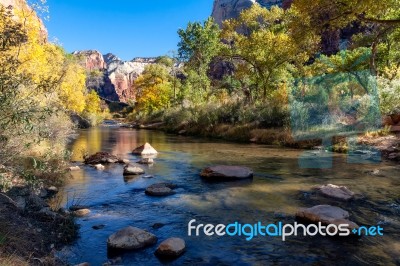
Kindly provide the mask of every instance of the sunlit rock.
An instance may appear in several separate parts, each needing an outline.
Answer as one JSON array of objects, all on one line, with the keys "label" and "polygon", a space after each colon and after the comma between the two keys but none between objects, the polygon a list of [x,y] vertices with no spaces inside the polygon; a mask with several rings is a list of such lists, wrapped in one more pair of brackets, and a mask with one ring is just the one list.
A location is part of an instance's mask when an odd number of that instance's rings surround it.
[{"label": "sunlit rock", "polygon": [[156,155],[159,153],[148,143],[147,143],[143,145],[139,147],[138,147],[132,151],[132,154],[137,155]]},{"label": "sunlit rock", "polygon": [[183,239],[177,238],[169,238],[161,243],[157,249],[155,253],[156,256],[164,258],[176,258],[182,255],[185,251],[186,247],[185,242]]},{"label": "sunlit rock", "polygon": [[344,201],[348,201],[354,198],[355,193],[349,190],[347,187],[343,186],[339,186],[331,184],[327,184],[329,185],[324,185],[317,188],[318,193],[326,197],[329,197],[335,199]]},{"label": "sunlit rock", "polygon": [[107,243],[108,248],[126,250],[134,250],[144,248],[156,244],[157,240],[156,236],[150,233],[135,227],[130,226],[119,231],[115,233],[108,238]]},{"label": "sunlit rock", "polygon": [[133,175],[141,175],[145,173],[145,171],[141,168],[136,166],[130,165],[126,165],[124,169],[124,173],[122,173],[126,176]]}]

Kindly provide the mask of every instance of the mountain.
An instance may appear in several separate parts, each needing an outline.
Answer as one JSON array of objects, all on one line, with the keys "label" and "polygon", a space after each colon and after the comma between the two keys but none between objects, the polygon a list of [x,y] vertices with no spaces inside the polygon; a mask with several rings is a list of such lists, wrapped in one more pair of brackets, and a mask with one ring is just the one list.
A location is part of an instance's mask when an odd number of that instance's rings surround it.
[{"label": "mountain", "polygon": [[212,13],[212,16],[221,27],[223,21],[232,18],[237,18],[243,10],[248,8],[252,6],[253,4],[258,3],[262,6],[268,8],[274,5],[281,7],[283,6],[287,7],[289,0],[280,0],[215,0]]},{"label": "mountain", "polygon": [[142,73],[147,65],[155,63],[156,58],[135,58],[130,61],[124,61],[115,55],[110,53],[103,55],[98,51],[94,50],[87,50],[85,51],[77,51],[72,54],[80,57],[83,64],[89,73],[87,82],[88,88],[96,90],[100,96],[108,100],[126,103],[130,100],[134,100],[136,94],[132,86],[134,82]]}]

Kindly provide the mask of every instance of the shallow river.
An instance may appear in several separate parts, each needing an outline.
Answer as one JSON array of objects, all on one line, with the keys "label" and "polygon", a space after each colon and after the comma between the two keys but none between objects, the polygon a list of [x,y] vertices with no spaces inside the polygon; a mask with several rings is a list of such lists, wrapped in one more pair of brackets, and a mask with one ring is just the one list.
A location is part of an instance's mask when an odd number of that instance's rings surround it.
[{"label": "shallow river", "polygon": [[[108,236],[122,228],[130,225],[147,230],[157,236],[160,242],[170,237],[180,237],[186,240],[187,250],[184,255],[169,264],[176,265],[359,265],[365,264],[386,265],[400,265],[400,167],[388,162],[377,164],[348,164],[346,155],[333,154],[333,167],[329,169],[303,169],[299,167],[299,157],[304,151],[260,145],[241,144],[171,135],[155,131],[140,131],[106,126],[81,131],[79,137],[72,144],[73,160],[82,161],[82,155],[86,152],[90,154],[100,151],[106,151],[135,162],[139,158],[129,153],[136,147],[148,142],[160,152],[152,167],[144,166],[147,174],[155,178],[139,177],[124,181],[121,165],[108,166],[104,172],[85,166],[80,171],[72,172],[72,178],[68,180],[63,192],[63,205],[67,207],[76,204],[88,206],[92,212],[89,216],[76,220],[80,226],[80,237],[73,245],[64,249],[61,255],[71,263],[89,262],[93,265],[101,265],[109,260],[106,242]],[[351,220],[361,225],[381,225],[384,229],[384,237],[364,237],[358,240],[342,238],[304,237],[291,237],[284,242],[278,237],[256,237],[249,242],[243,237],[189,237],[187,230],[189,220],[196,219],[197,223],[228,224],[233,222],[256,223],[294,222],[293,214],[299,207],[310,207],[321,204],[329,204],[341,207],[351,213]],[[255,173],[254,180],[246,182],[209,184],[201,180],[199,173],[203,167],[216,164],[241,165],[251,167]],[[318,197],[312,193],[312,186],[329,183],[345,185],[357,194],[357,199],[349,203],[342,203]],[[143,250],[117,255],[123,259],[118,265],[157,265],[162,264],[153,254],[157,245]],[[172,182],[179,186],[175,195],[162,198],[154,198],[145,195],[144,191],[147,186],[162,181]],[[91,226],[105,224],[105,229],[95,230]],[[155,230],[152,226],[156,223],[163,223],[163,227]],[[366,172],[380,169],[379,175],[373,175]]]}]

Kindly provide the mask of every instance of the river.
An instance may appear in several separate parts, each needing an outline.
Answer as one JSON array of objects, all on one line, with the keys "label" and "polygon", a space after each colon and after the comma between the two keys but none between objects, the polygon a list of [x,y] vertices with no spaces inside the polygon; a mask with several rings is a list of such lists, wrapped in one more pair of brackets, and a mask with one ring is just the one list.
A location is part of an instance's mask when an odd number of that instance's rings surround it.
[{"label": "river", "polygon": [[[222,141],[170,135],[157,131],[135,130],[109,126],[104,126],[80,131],[79,137],[71,144],[73,160],[81,161],[84,153],[92,154],[99,151],[106,151],[135,162],[139,158],[129,153],[136,147],[148,142],[160,152],[153,166],[143,166],[147,174],[155,178],[145,178],[141,176],[127,180],[122,175],[123,169],[121,165],[108,166],[104,172],[84,165],[80,171],[73,172],[62,191],[62,205],[67,207],[76,204],[87,205],[92,212],[88,217],[78,219],[80,238],[73,244],[59,254],[71,263],[89,262],[93,265],[101,265],[108,260],[106,241],[109,235],[129,225],[147,230],[159,237],[159,242],[170,237],[180,237],[186,240],[187,250],[183,256],[170,264],[175,265],[353,265],[371,264],[384,265],[400,265],[400,167],[388,162],[376,164],[348,164],[346,155],[333,153],[333,167],[329,169],[304,169],[299,167],[299,157],[304,151],[261,145],[231,143]],[[198,223],[226,224],[238,221],[242,223],[257,223],[294,222],[293,215],[299,207],[310,207],[321,204],[329,204],[338,206],[350,212],[351,220],[361,225],[381,225],[384,229],[384,237],[364,237],[360,239],[312,237],[291,237],[284,242],[279,238],[257,236],[249,242],[243,237],[204,237],[189,237],[187,231],[189,220],[196,219]],[[251,167],[255,173],[253,181],[228,183],[206,183],[198,176],[202,168],[217,164],[240,165]],[[358,195],[356,200],[346,203],[318,197],[311,193],[313,186],[330,183],[347,186]],[[156,265],[163,264],[153,254],[157,245],[143,250],[122,254],[120,265]],[[167,181],[179,185],[175,195],[162,198],[155,198],[145,195],[144,191],[147,186],[160,181]],[[91,226],[105,224],[102,230],[94,230]],[[380,169],[379,175],[372,175],[366,172]],[[157,229],[152,227],[156,223],[163,223],[163,227]]]}]

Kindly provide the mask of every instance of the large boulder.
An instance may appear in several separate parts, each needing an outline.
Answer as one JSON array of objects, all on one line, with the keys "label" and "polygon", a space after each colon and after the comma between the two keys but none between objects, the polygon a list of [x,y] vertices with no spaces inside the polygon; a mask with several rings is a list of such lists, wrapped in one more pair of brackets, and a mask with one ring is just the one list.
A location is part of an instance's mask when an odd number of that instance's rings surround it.
[{"label": "large boulder", "polygon": [[149,143],[145,143],[145,144],[139,147],[138,147],[132,151],[132,154],[137,155],[157,155],[158,153]]},{"label": "large boulder", "polygon": [[326,197],[329,197],[338,200],[344,201],[348,201],[354,198],[355,193],[351,191],[346,187],[344,186],[340,186],[329,184],[328,185],[324,185],[317,188],[317,192],[322,195]]},{"label": "large boulder", "polygon": [[300,221],[311,223],[315,223],[315,224],[320,222],[324,225],[335,224],[335,225],[344,224],[348,224],[350,230],[358,228],[357,224],[347,219],[350,217],[348,212],[338,207],[327,205],[319,205],[311,208],[305,208],[298,210],[296,214],[296,218]]},{"label": "large boulder", "polygon": [[154,196],[158,197],[167,196],[171,195],[175,193],[175,192],[172,190],[176,188],[176,185],[169,183],[157,183],[148,187],[145,191],[146,194],[150,196]]},{"label": "large boulder", "polygon": [[186,247],[185,242],[183,239],[177,238],[169,238],[160,244],[155,252],[155,255],[162,258],[176,258],[182,255],[185,251]]},{"label": "large boulder", "polygon": [[157,240],[158,240],[156,236],[150,233],[145,231],[138,228],[129,226],[129,227],[123,229],[115,233],[108,238],[107,243],[108,248],[114,249],[127,250],[135,250],[147,247],[156,244]]},{"label": "large boulder", "polygon": [[253,172],[250,168],[238,166],[232,166],[218,165],[220,166],[215,166],[206,168],[202,171],[200,175],[205,179],[209,181],[234,181],[239,180],[248,179],[253,177]]}]

